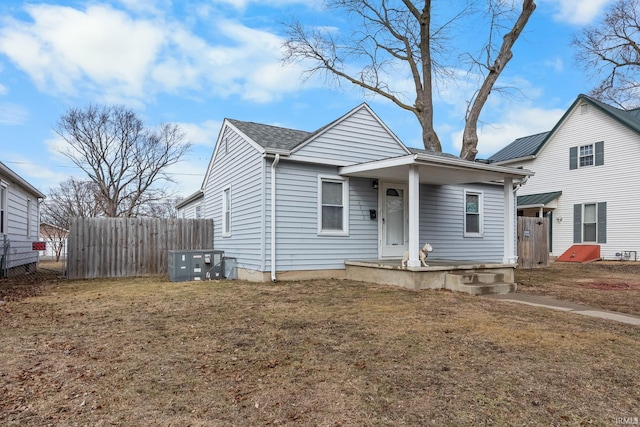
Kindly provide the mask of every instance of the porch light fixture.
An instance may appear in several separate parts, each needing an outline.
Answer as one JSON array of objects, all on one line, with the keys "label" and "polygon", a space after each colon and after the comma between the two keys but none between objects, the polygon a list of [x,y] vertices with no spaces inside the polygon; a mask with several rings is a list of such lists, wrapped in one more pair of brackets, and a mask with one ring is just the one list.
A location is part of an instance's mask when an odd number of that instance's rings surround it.
[{"label": "porch light fixture", "polygon": [[373,189],[378,189],[379,185],[378,179],[373,179],[372,178],[371,183]]}]

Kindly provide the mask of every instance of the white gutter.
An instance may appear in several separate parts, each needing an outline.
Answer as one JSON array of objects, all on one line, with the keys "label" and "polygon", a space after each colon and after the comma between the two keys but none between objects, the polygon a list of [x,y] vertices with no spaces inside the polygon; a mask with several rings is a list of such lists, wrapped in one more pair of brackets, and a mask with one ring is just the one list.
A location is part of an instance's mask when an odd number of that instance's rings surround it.
[{"label": "white gutter", "polygon": [[280,160],[280,153],[276,153],[271,166],[271,280],[275,283],[277,279],[276,274],[276,168]]}]

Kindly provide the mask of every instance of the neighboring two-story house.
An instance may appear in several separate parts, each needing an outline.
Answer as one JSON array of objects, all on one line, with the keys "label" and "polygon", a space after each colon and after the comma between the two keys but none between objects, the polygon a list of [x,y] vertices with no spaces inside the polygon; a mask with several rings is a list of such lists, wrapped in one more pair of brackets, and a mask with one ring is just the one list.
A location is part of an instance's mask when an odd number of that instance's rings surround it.
[{"label": "neighboring two-story house", "polygon": [[624,111],[598,101],[585,95],[580,95],[550,131],[519,138],[489,158],[493,164],[529,169],[536,173],[518,191],[517,205],[519,214],[527,216],[547,216],[550,221],[550,254],[558,257],[574,244],[599,244],[601,257],[605,259],[635,258],[636,254],[640,255],[640,199],[637,195],[640,182],[640,171],[638,160],[640,156],[640,110]]}]

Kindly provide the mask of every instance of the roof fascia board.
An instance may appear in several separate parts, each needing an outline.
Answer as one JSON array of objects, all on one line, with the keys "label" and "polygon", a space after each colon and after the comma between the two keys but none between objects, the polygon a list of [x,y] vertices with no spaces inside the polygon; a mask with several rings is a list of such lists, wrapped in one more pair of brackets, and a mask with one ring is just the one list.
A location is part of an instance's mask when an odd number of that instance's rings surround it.
[{"label": "roof fascia board", "polygon": [[39,198],[45,198],[46,196],[32,185],[20,176],[7,166],[4,163],[0,162],[0,171],[4,174],[11,178],[10,179],[19,184],[33,194]]},{"label": "roof fascia board", "polygon": [[198,190],[198,191],[194,193],[175,205],[175,209],[179,209],[191,203],[204,197],[204,193],[202,190]]},{"label": "roof fascia board", "polygon": [[227,118],[225,118],[222,125],[216,141],[214,150],[212,155],[210,159],[208,167],[202,182],[200,190],[203,191],[210,175],[212,170],[214,160],[217,156],[219,150],[224,136],[227,128],[231,129],[239,135],[254,148],[259,152],[263,154],[265,153],[265,149],[254,141],[232,124],[231,124]]},{"label": "roof fascia board", "polygon": [[511,159],[501,161],[493,162],[490,164],[499,165],[506,165],[510,164],[515,163],[532,160],[536,158],[538,156],[534,155],[531,155],[527,156]]},{"label": "roof fascia board", "polygon": [[416,154],[416,159],[428,163],[435,163],[439,165],[450,166],[454,167],[479,170],[484,171],[496,172],[518,177],[533,176],[534,172],[524,169],[519,169],[492,164],[487,164],[471,162],[462,159],[446,158],[422,153]]},{"label": "roof fascia board", "polygon": [[311,137],[294,148],[290,153],[294,153],[313,141],[350,117],[360,110],[363,109],[367,110],[372,116],[394,140],[408,155],[410,151],[374,112],[366,103],[362,103],[331,123],[320,132],[312,135]]},{"label": "roof fascia board", "polygon": [[[280,159],[285,160],[311,164],[317,164],[329,166],[335,166],[340,167],[353,165],[353,162],[342,161],[338,160],[305,156],[295,155],[296,154]],[[267,152],[266,156],[272,157],[274,154]]]}]

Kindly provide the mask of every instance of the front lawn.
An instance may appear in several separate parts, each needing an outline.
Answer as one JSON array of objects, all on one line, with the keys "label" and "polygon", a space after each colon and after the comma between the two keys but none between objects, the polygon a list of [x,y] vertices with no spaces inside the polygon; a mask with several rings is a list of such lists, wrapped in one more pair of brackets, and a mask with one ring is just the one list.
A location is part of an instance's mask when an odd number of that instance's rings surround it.
[{"label": "front lawn", "polygon": [[40,295],[0,304],[0,425],[128,425],[255,426],[280,425],[357,426],[612,425],[622,417],[640,417],[640,328],[615,322],[444,291],[413,291],[349,281],[321,281],[263,284],[238,281],[174,283],[152,278],[63,282],[44,287]]}]

